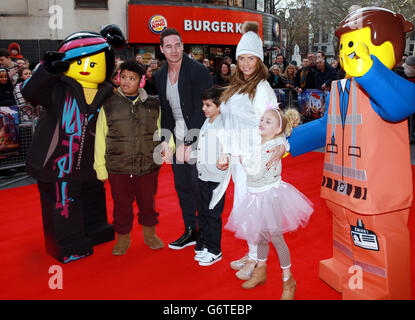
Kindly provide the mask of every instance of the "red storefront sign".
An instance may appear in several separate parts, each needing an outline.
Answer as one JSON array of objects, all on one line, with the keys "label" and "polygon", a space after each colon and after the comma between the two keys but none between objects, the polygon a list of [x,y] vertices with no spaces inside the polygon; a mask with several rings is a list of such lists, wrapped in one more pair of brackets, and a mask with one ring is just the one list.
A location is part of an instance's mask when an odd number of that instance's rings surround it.
[{"label": "red storefront sign", "polygon": [[259,32],[262,39],[262,15],[243,11],[195,7],[142,5],[133,4],[129,6],[129,43],[160,43],[160,33],[167,27],[171,27],[176,28],[180,33],[185,44],[208,44],[237,45],[241,37],[242,30],[242,26],[245,21],[257,21],[260,27]]}]

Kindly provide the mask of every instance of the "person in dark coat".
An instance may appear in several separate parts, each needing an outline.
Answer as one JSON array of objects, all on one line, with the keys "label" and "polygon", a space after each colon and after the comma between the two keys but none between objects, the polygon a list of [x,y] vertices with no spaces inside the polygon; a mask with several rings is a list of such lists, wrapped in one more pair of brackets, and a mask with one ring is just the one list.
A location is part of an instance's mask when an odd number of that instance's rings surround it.
[{"label": "person in dark coat", "polygon": [[268,78],[268,81],[273,89],[285,88],[285,84],[281,76],[282,74],[280,68],[277,64],[270,66],[269,72],[270,74]]},{"label": "person in dark coat", "polygon": [[332,67],[321,58],[317,58],[316,65],[317,69],[314,75],[315,88],[321,90],[330,90],[331,86],[331,82],[337,79],[337,74],[334,68]]},{"label": "person in dark coat", "polygon": [[224,87],[228,85],[230,81],[231,71],[230,65],[226,62],[225,61],[220,64],[220,68],[219,69],[215,74],[213,78],[213,84],[221,87]]},{"label": "person in dark coat", "polygon": [[16,102],[13,93],[14,88],[7,71],[5,68],[0,68],[0,106],[9,106],[16,105]]},{"label": "person in dark coat", "polygon": [[173,157],[172,167],[173,171],[176,191],[178,195],[185,229],[184,234],[175,241],[169,244],[169,248],[179,250],[187,246],[196,244],[196,238],[202,236],[202,232],[198,231],[197,212],[201,212],[201,200],[198,185],[196,164],[184,163],[184,155],[189,153],[197,140],[199,131],[206,119],[202,109],[201,93],[213,85],[209,71],[205,66],[183,54],[183,42],[180,34],[175,28],[167,28],[160,35],[160,48],[166,59],[166,63],[153,75],[158,92],[161,106],[161,120],[163,147],[160,154],[171,153],[168,144],[172,135],[176,146],[176,151]]}]

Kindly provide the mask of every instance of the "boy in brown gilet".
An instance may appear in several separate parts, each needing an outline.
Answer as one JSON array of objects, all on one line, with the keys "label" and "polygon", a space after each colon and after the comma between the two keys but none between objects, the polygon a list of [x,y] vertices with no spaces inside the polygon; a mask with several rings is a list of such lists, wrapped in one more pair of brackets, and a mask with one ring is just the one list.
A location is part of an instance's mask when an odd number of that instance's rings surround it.
[{"label": "boy in brown gilet", "polygon": [[156,226],[158,222],[158,214],[155,210],[155,197],[157,190],[157,182],[160,165],[153,161],[153,151],[159,142],[153,140],[154,131],[158,130],[157,123],[160,108],[158,100],[150,96],[139,86],[143,71],[135,60],[123,62],[120,68],[120,86],[116,91],[106,102],[100,111],[97,122],[95,146],[95,161],[94,166],[98,179],[104,181],[109,178],[114,206],[114,228],[117,234],[117,242],[112,250],[112,255],[124,255],[131,244],[131,232],[133,224],[133,201],[135,200],[139,208],[138,223],[142,225],[144,241],[150,248],[155,249],[164,248],[164,243],[156,236]]}]

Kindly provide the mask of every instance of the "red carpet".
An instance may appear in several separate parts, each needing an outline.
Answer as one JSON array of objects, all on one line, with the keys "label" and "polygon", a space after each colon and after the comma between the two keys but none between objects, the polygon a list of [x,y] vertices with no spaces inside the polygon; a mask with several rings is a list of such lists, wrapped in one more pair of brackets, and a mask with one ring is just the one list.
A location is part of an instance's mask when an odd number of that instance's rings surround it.
[{"label": "red carpet", "polygon": [[[281,274],[276,253],[272,249],[268,265],[268,278],[266,284],[251,290],[241,288],[241,281],[234,276],[234,271],[230,269],[229,262],[242,256],[247,249],[244,241],[235,239],[231,233],[224,231],[222,245],[224,259],[209,267],[201,267],[193,260],[194,246],[178,251],[167,249],[167,243],[176,239],[184,231],[170,166],[163,166],[160,173],[157,204],[160,215],[159,235],[166,244],[166,248],[156,251],[149,249],[142,241],[141,231],[134,221],[133,243],[126,256],[116,257],[110,255],[114,242],[100,245],[94,248],[94,255],[63,266],[45,253],[38,193],[35,185],[0,191],[1,210],[0,239],[0,299],[111,299],[192,300],[196,299],[213,300],[268,300],[279,299],[281,292]],[[321,153],[314,152],[295,158],[289,157],[283,160],[283,179],[296,187],[313,201],[315,209],[307,228],[287,235],[286,240],[291,252],[293,273],[297,281],[296,299],[341,299],[341,295],[320,280],[318,276],[319,260],[331,257],[331,217],[323,200],[319,197],[323,160]],[[51,290],[48,285],[50,277],[49,268],[54,265],[61,265],[63,270],[63,289]],[[232,197],[229,189],[223,220],[225,225],[231,208]],[[415,233],[415,221],[412,213],[409,222],[412,237]],[[412,270],[415,271],[415,245],[411,251],[412,260]],[[112,205],[108,191],[108,208],[111,213]],[[412,282],[412,297],[415,297],[414,276]]]}]

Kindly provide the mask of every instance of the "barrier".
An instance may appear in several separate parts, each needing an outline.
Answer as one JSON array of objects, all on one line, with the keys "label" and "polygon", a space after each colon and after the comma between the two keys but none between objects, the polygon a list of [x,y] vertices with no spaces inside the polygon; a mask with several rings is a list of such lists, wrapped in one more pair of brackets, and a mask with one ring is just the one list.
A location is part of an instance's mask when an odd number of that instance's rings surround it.
[{"label": "barrier", "polygon": [[285,109],[289,107],[297,109],[302,116],[303,123],[319,118],[324,115],[325,109],[325,102],[328,92],[320,90],[314,89],[307,89],[302,91],[304,92],[298,93],[292,89],[274,89],[281,109]]},{"label": "barrier", "polygon": [[[0,106],[0,175],[3,176],[2,171],[5,170],[17,168],[25,166],[26,157],[31,143],[37,119],[37,112],[31,112],[27,111],[34,108],[29,105],[27,106]],[[0,188],[5,186],[25,179],[29,176],[25,173],[20,173],[15,175],[4,183],[0,183]]]}]

